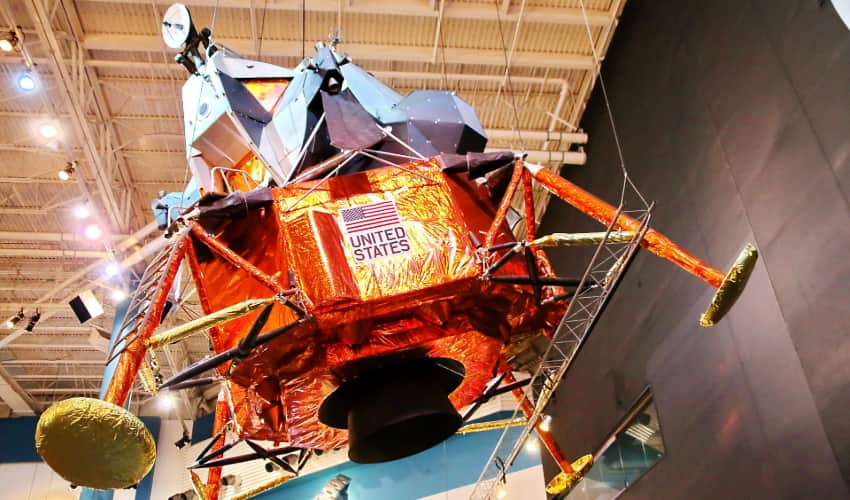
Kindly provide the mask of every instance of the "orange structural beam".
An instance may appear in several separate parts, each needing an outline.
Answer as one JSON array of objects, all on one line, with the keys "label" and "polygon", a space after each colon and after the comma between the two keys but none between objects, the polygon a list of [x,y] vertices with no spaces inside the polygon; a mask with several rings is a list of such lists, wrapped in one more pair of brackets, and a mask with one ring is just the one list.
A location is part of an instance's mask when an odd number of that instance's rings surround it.
[{"label": "orange structural beam", "polygon": [[[541,430],[539,420],[535,425],[535,429],[540,439],[544,446],[563,472],[571,475],[574,471],[569,460],[567,459],[557,443],[552,436],[550,432]],[[533,414],[533,407],[520,387],[512,391],[513,394],[525,416],[528,418]],[[503,379],[505,384],[510,384],[516,382],[516,380],[509,368],[505,366],[504,371],[505,375]]]},{"label": "orange structural beam", "polygon": [[[525,167],[538,182],[551,192],[579,210],[607,226],[614,222],[613,229],[620,231],[638,231],[641,225],[639,221],[625,214],[617,214],[616,208],[556,174],[538,165],[525,164]],[[702,279],[717,289],[726,275],[688,252],[659,232],[649,228],[640,244],[651,252],[674,263],[690,273]]]},{"label": "orange structural beam", "polygon": [[139,332],[136,338],[126,346],[120,357],[104,397],[104,400],[119,406],[124,406],[131,390],[135,378],[143,362],[147,348],[145,342],[159,325],[167,295],[179,270],[182,259],[185,253],[189,238],[184,236],[177,243],[174,253],[168,262],[159,286],[151,300],[150,308],[141,323]]},{"label": "orange structural beam", "polygon": [[[213,436],[219,435],[219,433],[229,421],[229,410],[224,390],[220,391],[216,405],[213,426]],[[208,472],[206,488],[207,498],[210,500],[218,500],[220,491],[222,472],[222,466],[208,468]],[[215,444],[214,442],[210,449],[215,450],[221,448],[225,443],[225,433],[221,433]]]},{"label": "orange structural beam", "polygon": [[486,248],[493,246],[501,226],[505,220],[507,213],[510,208],[512,199],[522,177],[522,169],[519,163],[517,163],[505,192],[498,207],[492,223],[486,235],[484,246]]},{"label": "orange structural beam", "polygon": [[519,164],[514,168],[522,171],[522,177],[523,191],[526,225],[526,240],[530,242],[536,239],[536,221],[535,208],[533,198],[533,182],[531,174],[527,169],[523,169]]},{"label": "orange structural beam", "polygon": [[264,272],[243,258],[216,238],[210,235],[199,225],[196,224],[192,226],[192,234],[202,242],[208,246],[213,252],[235,266],[243,270],[276,293],[282,293],[285,289],[275,277]]}]

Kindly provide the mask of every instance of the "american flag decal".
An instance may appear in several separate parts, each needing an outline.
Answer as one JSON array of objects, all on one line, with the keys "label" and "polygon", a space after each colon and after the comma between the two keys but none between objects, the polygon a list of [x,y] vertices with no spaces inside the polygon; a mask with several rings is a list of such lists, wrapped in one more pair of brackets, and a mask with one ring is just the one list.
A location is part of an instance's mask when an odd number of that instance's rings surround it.
[{"label": "american flag decal", "polygon": [[372,231],[401,223],[394,201],[389,200],[380,202],[348,208],[341,209],[340,211],[345,227],[346,232],[350,234],[368,231]]},{"label": "american flag decal", "polygon": [[359,264],[379,258],[404,254],[410,252],[411,246],[394,201],[390,199],[369,204],[340,209],[341,225],[355,262]]}]

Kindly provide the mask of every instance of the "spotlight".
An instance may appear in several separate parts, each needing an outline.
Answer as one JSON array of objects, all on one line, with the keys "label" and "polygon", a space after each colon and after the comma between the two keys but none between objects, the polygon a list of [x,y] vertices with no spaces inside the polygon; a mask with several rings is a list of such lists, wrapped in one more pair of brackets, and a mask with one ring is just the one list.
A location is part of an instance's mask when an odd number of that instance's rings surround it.
[{"label": "spotlight", "polygon": [[28,332],[32,332],[35,327],[39,321],[41,317],[41,315],[38,309],[36,309],[36,312],[31,316],[29,321],[25,329]]},{"label": "spotlight", "polygon": [[197,495],[194,490],[190,489],[190,490],[170,496],[168,500],[193,500],[197,498]]},{"label": "spotlight", "polygon": [[264,467],[266,471],[266,472],[271,473],[278,469],[279,467],[275,464],[271,462],[266,462]]},{"label": "spotlight", "polygon": [[189,436],[186,432],[184,432],[179,440],[178,440],[173,444],[179,449],[181,449],[192,442]]},{"label": "spotlight", "polygon": [[9,32],[0,38],[0,49],[4,52],[10,52],[14,50],[18,44],[18,39],[14,32]]},{"label": "spotlight", "polygon": [[551,426],[552,418],[550,415],[543,415],[541,422],[539,425],[539,430],[543,432],[548,432],[551,430]]},{"label": "spotlight", "polygon": [[23,311],[23,307],[19,312],[10,317],[6,322],[6,327],[9,329],[13,329],[25,316],[24,309]]},{"label": "spotlight", "polygon": [[54,124],[50,123],[45,123],[39,126],[39,132],[42,137],[46,139],[52,139],[56,138],[59,134],[59,130]]},{"label": "spotlight", "polygon": [[507,497],[507,490],[506,486],[504,482],[502,482],[497,488],[496,494],[496,498],[501,500]]},{"label": "spotlight", "polygon": [[73,209],[73,213],[75,217],[81,219],[85,219],[90,216],[90,212],[89,208],[85,205],[78,205]]},{"label": "spotlight", "polygon": [[75,162],[70,162],[66,163],[65,167],[58,171],[58,175],[59,179],[63,181],[67,181],[71,179],[76,169],[77,162],[73,161]]},{"label": "spotlight", "polygon": [[233,474],[229,474],[221,477],[221,485],[226,487],[229,486],[237,487],[241,485],[241,481],[239,477]]},{"label": "spotlight", "polygon": [[26,71],[18,75],[16,82],[19,89],[26,92],[30,92],[36,89],[37,85],[35,78],[30,71]]},{"label": "spotlight", "polygon": [[84,236],[90,240],[98,240],[103,234],[102,229],[96,224],[90,224],[84,228]]}]

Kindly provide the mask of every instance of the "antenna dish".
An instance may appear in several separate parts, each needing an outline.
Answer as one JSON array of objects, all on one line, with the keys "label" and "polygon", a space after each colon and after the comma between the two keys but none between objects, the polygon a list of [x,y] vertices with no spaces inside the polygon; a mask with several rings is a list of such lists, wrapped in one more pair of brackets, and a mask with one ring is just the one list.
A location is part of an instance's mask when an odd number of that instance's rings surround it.
[{"label": "antenna dish", "polygon": [[195,32],[190,13],[188,8],[184,5],[179,3],[174,3],[166,11],[163,17],[162,26],[162,34],[164,42],[169,48],[176,49],[181,49],[190,39]]}]

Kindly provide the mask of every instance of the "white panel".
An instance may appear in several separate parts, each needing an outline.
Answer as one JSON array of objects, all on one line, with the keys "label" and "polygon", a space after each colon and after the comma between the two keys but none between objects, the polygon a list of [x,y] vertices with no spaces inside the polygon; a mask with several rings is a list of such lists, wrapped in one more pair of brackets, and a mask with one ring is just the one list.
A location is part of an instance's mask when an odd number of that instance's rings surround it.
[{"label": "white panel", "polygon": [[0,483],[3,489],[1,495],[4,500],[74,500],[79,498],[80,488],[70,490],[70,484],[55,473],[46,465],[45,463],[28,463],[0,464]]},{"label": "white panel", "polygon": [[[186,469],[200,450],[192,446],[185,446],[180,450],[173,444],[181,438],[183,431],[179,421],[162,419],[157,446],[157,459],[155,467],[151,495],[151,499],[159,500],[168,498],[173,495],[192,488],[190,474]],[[192,422],[187,422],[187,426],[191,434]]]}]

